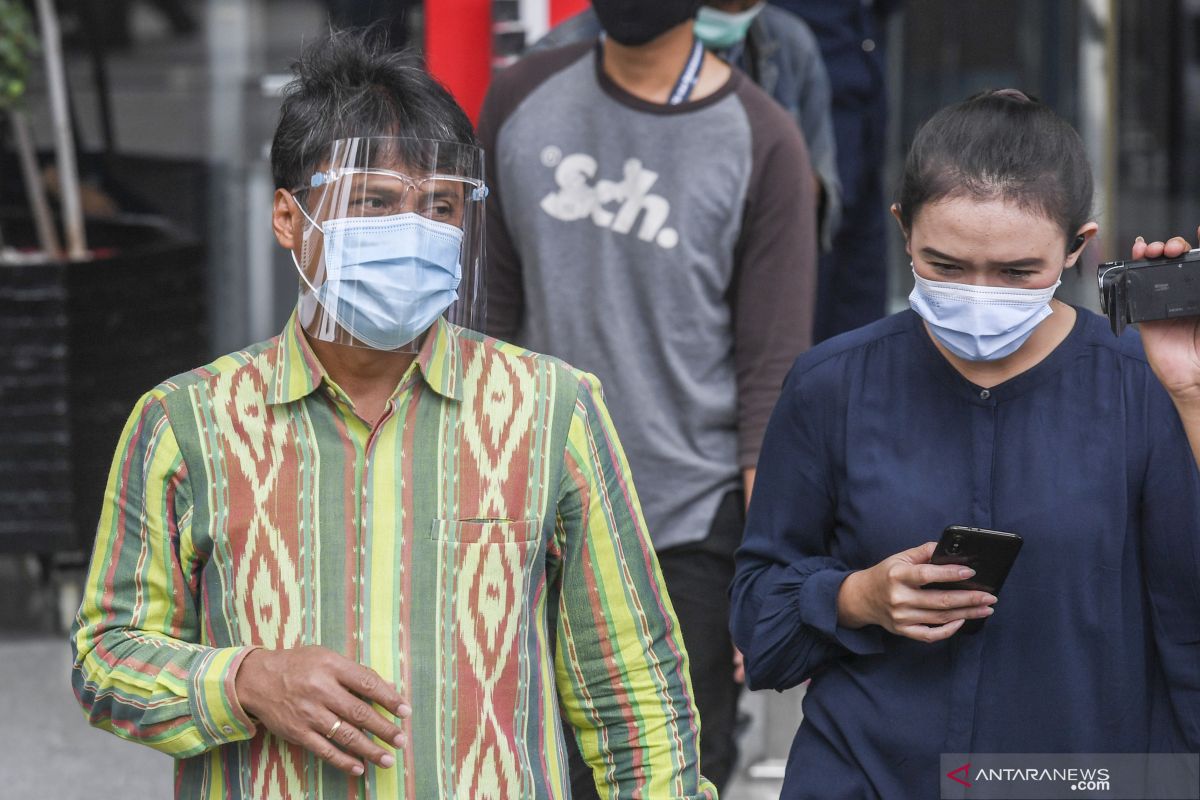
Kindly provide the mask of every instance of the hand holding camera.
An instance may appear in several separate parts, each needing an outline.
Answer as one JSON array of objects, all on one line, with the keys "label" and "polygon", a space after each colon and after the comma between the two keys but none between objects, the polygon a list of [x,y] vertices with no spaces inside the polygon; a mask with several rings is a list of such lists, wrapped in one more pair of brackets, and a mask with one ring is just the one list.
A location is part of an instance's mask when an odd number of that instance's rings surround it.
[{"label": "hand holding camera", "polygon": [[[1187,314],[1170,314],[1167,318],[1142,321],[1140,328],[1144,346],[1155,373],[1177,403],[1200,405],[1200,307]],[[1146,243],[1140,237],[1133,247],[1132,254],[1135,259],[1163,259],[1159,264],[1180,263],[1176,269],[1182,276],[1174,284],[1183,287],[1182,272],[1190,275],[1189,289],[1200,292],[1200,250],[1190,250],[1190,244],[1182,237],[1177,236],[1166,242],[1157,241]],[[1177,301],[1176,307],[1183,305]]]},{"label": "hand holding camera", "polygon": [[[1105,263],[1099,267],[1097,275],[1102,309],[1108,315],[1113,332],[1119,336],[1127,324],[1200,316],[1200,250],[1186,250],[1187,244],[1180,236],[1163,246],[1172,254],[1181,247],[1186,251],[1178,255]],[[1134,250],[1144,252],[1150,247],[1139,239]]]},{"label": "hand holding camera", "polygon": [[[1117,333],[1122,314],[1127,322],[1138,322],[1145,352],[1156,375],[1170,395],[1179,413],[1198,464],[1200,464],[1200,308],[1187,313],[1185,306],[1200,288],[1200,251],[1194,250],[1184,237],[1177,236],[1165,241],[1145,242],[1140,236],[1134,244],[1131,255],[1137,264],[1126,264],[1125,274],[1151,274],[1144,269],[1172,265],[1173,279],[1149,287],[1152,291],[1156,289],[1164,297],[1175,296],[1162,303],[1164,314],[1135,319],[1136,312],[1127,313],[1124,300],[1114,293],[1115,279],[1122,273],[1109,270],[1103,264],[1099,274],[1102,304]],[[1111,288],[1105,291],[1106,278]]]}]

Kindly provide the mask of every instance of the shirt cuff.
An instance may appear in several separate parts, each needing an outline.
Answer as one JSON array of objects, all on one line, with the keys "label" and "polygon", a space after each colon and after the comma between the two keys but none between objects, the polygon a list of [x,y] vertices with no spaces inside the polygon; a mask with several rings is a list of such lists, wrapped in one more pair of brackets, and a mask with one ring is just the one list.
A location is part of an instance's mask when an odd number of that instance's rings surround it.
[{"label": "shirt cuff", "polygon": [[189,700],[193,717],[202,738],[211,747],[252,738],[258,732],[255,722],[242,707],[237,697],[234,684],[236,673],[244,658],[257,647],[212,648],[196,661],[189,676]]},{"label": "shirt cuff", "polygon": [[869,655],[884,652],[882,629],[873,625],[858,629],[848,628],[837,624],[837,598],[842,583],[851,572],[848,570],[824,569],[809,575],[800,589],[799,605],[802,621],[842,646],[855,655]]}]

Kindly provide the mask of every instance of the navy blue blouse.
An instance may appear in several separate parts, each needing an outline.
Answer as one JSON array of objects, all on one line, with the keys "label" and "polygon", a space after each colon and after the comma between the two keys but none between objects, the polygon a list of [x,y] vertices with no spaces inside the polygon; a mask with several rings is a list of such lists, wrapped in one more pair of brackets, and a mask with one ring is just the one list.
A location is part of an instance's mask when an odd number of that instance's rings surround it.
[{"label": "navy blue blouse", "polygon": [[[785,689],[812,678],[788,766],[783,798],[938,797],[939,753],[1200,752],[1200,478],[1175,409],[1149,367],[1135,331],[1115,339],[1102,318],[1080,309],[1072,332],[1045,360],[1026,372],[986,391],[964,379],[936,349],[915,312],[904,312],[824,343],[796,360],[767,430],[732,593],[734,640],[744,653],[749,687]],[[982,632],[927,645],[874,627],[852,630],[837,626],[836,597],[845,575],[939,536],[948,523],[1018,532],[1024,547]]]}]

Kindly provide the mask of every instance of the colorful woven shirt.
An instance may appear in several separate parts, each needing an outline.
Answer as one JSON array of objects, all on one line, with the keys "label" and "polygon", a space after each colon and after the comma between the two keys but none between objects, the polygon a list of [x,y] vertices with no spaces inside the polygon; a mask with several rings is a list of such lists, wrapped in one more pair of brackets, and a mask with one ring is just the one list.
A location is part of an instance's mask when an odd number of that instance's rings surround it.
[{"label": "colorful woven shirt", "polygon": [[[74,689],[92,724],[175,756],[178,798],[564,798],[570,796],[563,737],[567,720],[607,797],[715,798],[717,792],[699,775],[696,717],[683,647],[621,449],[595,379],[564,364],[438,321],[374,428],[355,415],[350,398],[326,375],[294,318],[282,335],[161,384],[143,398],[126,425],[114,459],[85,595],[74,630]],[[413,709],[395,766],[351,778],[255,724],[235,697],[234,673],[250,647],[289,648],[315,643],[359,661],[394,683]]]}]

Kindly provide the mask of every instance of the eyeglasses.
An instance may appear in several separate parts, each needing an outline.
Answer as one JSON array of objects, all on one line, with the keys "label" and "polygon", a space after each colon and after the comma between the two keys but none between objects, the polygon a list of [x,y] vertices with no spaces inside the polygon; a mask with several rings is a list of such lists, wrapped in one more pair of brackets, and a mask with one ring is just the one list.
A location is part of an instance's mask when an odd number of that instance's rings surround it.
[{"label": "eyeglasses", "polygon": [[416,178],[394,171],[376,168],[340,168],[315,173],[310,180],[310,185],[292,191],[298,199],[303,194],[306,206],[312,204],[309,214],[315,219],[387,216],[403,213],[416,213],[429,219],[461,226],[467,203],[484,199],[489,189],[479,180],[455,175],[437,174]]}]

